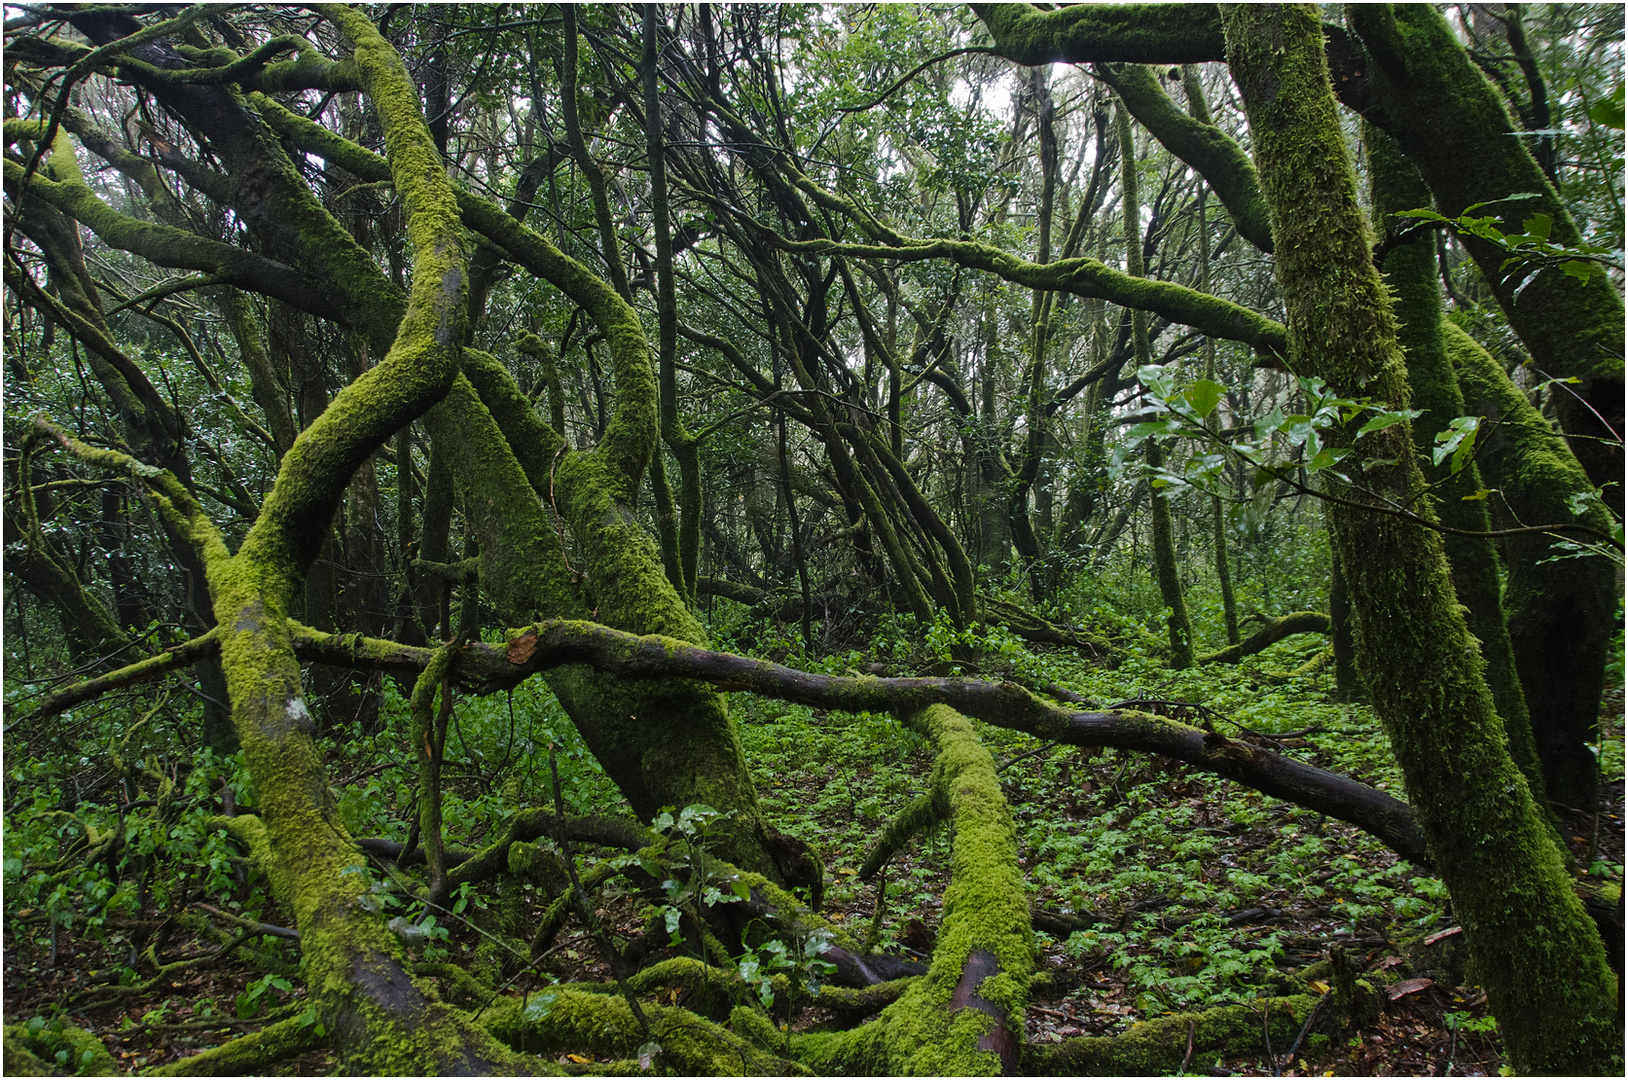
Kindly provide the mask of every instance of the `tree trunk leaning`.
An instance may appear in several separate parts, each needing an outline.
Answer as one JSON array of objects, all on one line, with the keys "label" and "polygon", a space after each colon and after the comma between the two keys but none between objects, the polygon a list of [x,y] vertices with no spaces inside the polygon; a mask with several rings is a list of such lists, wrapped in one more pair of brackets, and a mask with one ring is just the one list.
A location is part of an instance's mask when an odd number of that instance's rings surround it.
[{"label": "tree trunk leaning", "polygon": [[[1330,504],[1325,513],[1351,589],[1357,662],[1402,769],[1409,791],[1517,1072],[1615,1074],[1623,1067],[1617,985],[1596,932],[1575,895],[1527,785],[1509,754],[1480,662],[1456,599],[1438,534],[1403,519]],[[1368,239],[1327,71],[1317,10],[1309,5],[1242,5],[1221,10],[1229,65],[1240,88],[1273,223],[1278,273],[1289,317],[1292,362],[1298,372],[1324,377],[1335,390],[1401,407],[1409,397],[1386,292],[1370,260]],[[1423,486],[1406,427],[1397,426],[1357,439],[1354,459],[1374,461],[1356,475],[1362,484],[1397,502],[1409,503]]]}]

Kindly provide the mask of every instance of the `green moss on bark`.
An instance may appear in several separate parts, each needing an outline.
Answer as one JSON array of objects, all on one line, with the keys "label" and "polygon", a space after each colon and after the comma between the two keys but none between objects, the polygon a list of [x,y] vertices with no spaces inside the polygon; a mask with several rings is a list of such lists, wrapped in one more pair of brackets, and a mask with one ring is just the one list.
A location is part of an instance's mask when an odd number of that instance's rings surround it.
[{"label": "green moss on bark", "polygon": [[1100,65],[1095,69],[1113,88],[1133,115],[1164,147],[1201,174],[1231,217],[1239,235],[1262,251],[1272,252],[1269,215],[1254,166],[1245,151],[1215,125],[1182,112],[1162,89],[1152,69],[1142,64],[1126,65]]},{"label": "green moss on bark", "polygon": [[946,706],[931,706],[910,718],[911,725],[931,736],[938,748],[931,784],[946,790],[955,827],[951,882],[943,898],[943,920],[927,976],[917,980],[872,1023],[853,1031],[793,1037],[793,1057],[820,1074],[990,1075],[1016,1066],[1033,960],[1033,943],[1024,882],[1018,868],[1015,831],[989,754],[977,738],[970,721]]},{"label": "green moss on bark", "polygon": [[[1371,60],[1364,75],[1374,97],[1369,112],[1421,171],[1442,214],[1456,217],[1473,204],[1490,202],[1506,233],[1524,233],[1521,222],[1535,212],[1549,215],[1552,241],[1567,246],[1581,238],[1576,223],[1517,133],[1502,96],[1455,37],[1446,17],[1433,6],[1416,4],[1355,4],[1350,7],[1350,26],[1359,34]],[[1624,390],[1624,311],[1621,299],[1607,275],[1595,275],[1584,285],[1552,267],[1525,278],[1523,268],[1505,269],[1506,250],[1466,235],[1460,239],[1483,273],[1513,328],[1527,346],[1537,367],[1551,377],[1579,377],[1578,396],[1557,396],[1557,411],[1576,455],[1596,485],[1615,484],[1606,495],[1619,516],[1622,510]],[[1538,196],[1513,202],[1503,201],[1518,193]]]},{"label": "green moss on bark", "polygon": [[[503,1041],[532,1054],[551,1056],[566,1052],[626,1059],[630,1072],[639,1069],[634,1060],[647,1038],[625,999],[581,990],[559,988],[534,992],[526,998],[506,997],[482,1013],[481,1023]],[[682,1009],[645,1004],[641,1007],[651,1024],[649,1040],[661,1045],[653,1064],[658,1071],[679,1075],[797,1075],[798,1068],[729,1031]]]},{"label": "green moss on bark", "polygon": [[[1434,236],[1426,231],[1390,249],[1381,268],[1393,292],[1393,311],[1398,323],[1398,343],[1403,348],[1414,407],[1423,413],[1414,424],[1415,450],[1426,480],[1432,484],[1436,512],[1443,525],[1473,533],[1486,533],[1490,526],[1479,467],[1472,459],[1455,476],[1450,458],[1431,465],[1431,438],[1464,413],[1464,400],[1448,356],[1442,329],[1442,312]],[[1526,698],[1519,680],[1503,607],[1496,552],[1489,538],[1446,534],[1443,538],[1456,596],[1465,606],[1468,629],[1479,643],[1488,682],[1513,755],[1533,792],[1544,793],[1543,772],[1533,738]],[[1416,168],[1402,156],[1394,141],[1374,125],[1364,125],[1375,211],[1382,232],[1392,232],[1400,222],[1391,215],[1429,203],[1429,192]]]},{"label": "green moss on bark", "polygon": [[1029,4],[973,4],[973,8],[993,35],[997,52],[1019,64],[1038,65],[1060,60],[1088,58],[1099,61],[1150,64],[1198,63],[1223,60],[1223,37],[1216,5],[1129,4],[1108,6],[1082,6],[1042,12]]},{"label": "green moss on bark", "polygon": [[[1532,730],[1550,797],[1563,805],[1584,808],[1595,806],[1598,766],[1588,745],[1594,740],[1620,592],[1612,562],[1602,554],[1554,560],[1556,535],[1532,533],[1507,536],[1500,541],[1507,570],[1503,603],[1516,668],[1530,713]],[[1486,484],[1498,490],[1490,499],[1498,526],[1577,523],[1608,533],[1612,523],[1598,502],[1574,518],[1569,500],[1589,493],[1592,484],[1563,439],[1514,385],[1494,358],[1459,327],[1450,323],[1443,326],[1448,355],[1464,393],[1466,411],[1483,417],[1478,455]]]},{"label": "green moss on bark", "polygon": [[[1402,769],[1415,810],[1452,900],[1517,1071],[1614,1073],[1621,1070],[1621,1033],[1616,984],[1597,934],[1578,901],[1521,774],[1511,758],[1473,640],[1467,631],[1437,534],[1407,520],[1331,504],[1326,510],[1336,551],[1350,583],[1358,664]],[[1408,393],[1388,298],[1368,255],[1368,237],[1334,105],[1315,7],[1243,5],[1223,10],[1230,68],[1241,89],[1262,181],[1272,208],[1279,274],[1289,316],[1291,359],[1297,372],[1324,377],[1338,393],[1365,394],[1394,408],[1406,404]],[[1413,503],[1422,485],[1407,429],[1400,425],[1356,440],[1354,459],[1370,459],[1357,481],[1396,503]]]},{"label": "green moss on bark", "polygon": [[[1031,1075],[1147,1076],[1176,1074],[1186,1063],[1197,1064],[1197,1055],[1266,1053],[1265,1033],[1269,1030],[1274,1051],[1280,1055],[1290,1047],[1319,998],[1312,995],[1299,995],[1236,1006],[1228,1006],[1189,1015],[1173,1015],[1138,1023],[1119,1035],[1066,1039],[1062,1043],[1036,1045],[1027,1049],[1024,1058],[1025,1071]],[[1263,1024],[1263,1008],[1269,1015]]]}]

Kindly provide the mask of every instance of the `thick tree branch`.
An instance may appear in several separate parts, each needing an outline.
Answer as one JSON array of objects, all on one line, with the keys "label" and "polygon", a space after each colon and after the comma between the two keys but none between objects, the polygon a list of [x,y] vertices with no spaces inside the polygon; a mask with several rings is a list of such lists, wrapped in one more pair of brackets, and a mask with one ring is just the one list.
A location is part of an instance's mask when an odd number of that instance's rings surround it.
[{"label": "thick tree branch", "polygon": [[1237,663],[1247,656],[1252,655],[1289,636],[1304,633],[1329,633],[1329,616],[1321,612],[1303,611],[1290,613],[1270,621],[1261,629],[1244,641],[1199,658],[1201,663]]},{"label": "thick tree branch", "polygon": [[[1413,863],[1425,867],[1430,861],[1409,806],[1384,792],[1326,770],[1166,718],[1136,712],[1074,711],[1044,700],[1014,683],[951,678],[889,678],[825,676],[702,648],[658,636],[636,636],[591,623],[556,621],[536,624],[504,646],[471,642],[453,661],[452,678],[479,693],[511,688],[537,672],[569,664],[586,664],[620,678],[682,678],[703,680],[722,690],[745,691],[807,705],[851,711],[884,711],[907,715],[933,704],[944,704],[983,722],[1074,745],[1105,746],[1163,754],[1277,797],[1323,812],[1366,829]],[[433,650],[347,635],[329,635],[301,628],[296,631],[296,648],[302,659],[413,675],[427,663]]]},{"label": "thick tree branch", "polygon": [[1254,165],[1240,145],[1212,123],[1204,122],[1181,111],[1161,88],[1151,69],[1142,65],[1101,65],[1092,70],[1115,90],[1131,113],[1166,149],[1201,174],[1230,215],[1240,236],[1264,252],[1273,251],[1269,214]]},{"label": "thick tree branch", "polygon": [[1030,4],[971,4],[973,11],[982,19],[995,40],[995,51],[1017,63],[1031,66],[1059,61],[1070,62],[1094,61],[1148,64],[1184,64],[1225,60],[1225,51],[1218,7],[1213,4],[1094,4],[1070,6],[1044,13]]}]

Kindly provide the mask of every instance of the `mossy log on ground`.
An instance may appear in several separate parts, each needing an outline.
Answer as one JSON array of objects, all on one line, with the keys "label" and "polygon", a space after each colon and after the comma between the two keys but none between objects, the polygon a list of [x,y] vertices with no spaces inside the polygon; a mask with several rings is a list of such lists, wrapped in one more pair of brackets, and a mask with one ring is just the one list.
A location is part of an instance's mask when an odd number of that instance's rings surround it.
[{"label": "mossy log on ground", "polygon": [[1034,944],[1012,822],[990,755],[977,738],[969,721],[951,708],[936,704],[911,715],[909,724],[932,738],[937,748],[932,782],[948,791],[954,834],[950,883],[943,897],[943,918],[927,976],[915,981],[871,1023],[850,1031],[792,1036],[789,1056],[817,1073],[856,1075],[985,1075],[1016,1072],[1022,1047],[1022,1019],[1033,963]]},{"label": "mossy log on ground", "polygon": [[481,1014],[479,1023],[495,1037],[521,1050],[544,1058],[567,1052],[626,1060],[629,1073],[638,1074],[640,1050],[652,1042],[659,1045],[651,1064],[668,1074],[697,1076],[732,1075],[809,1075],[807,1071],[771,1050],[683,1009],[667,1006],[641,1005],[650,1025],[648,1037],[623,997],[557,987],[520,997],[505,997]]},{"label": "mossy log on ground", "polygon": [[1213,1061],[1210,1055],[1268,1054],[1268,1038],[1274,1066],[1285,1057],[1320,999],[1315,995],[1294,995],[1223,1007],[1190,1014],[1176,1014],[1142,1022],[1117,1035],[1075,1037],[1056,1044],[1031,1044],[1024,1049],[1023,1070],[1027,1075],[1076,1076],[1152,1076],[1206,1069]]},{"label": "mossy log on ground", "polygon": [[1289,636],[1305,633],[1328,634],[1330,627],[1329,615],[1320,612],[1302,611],[1290,613],[1268,621],[1262,628],[1243,641],[1206,655],[1200,658],[1200,663],[1223,663],[1236,664],[1246,657],[1257,653]]},{"label": "mossy log on ground", "polygon": [[984,596],[979,598],[979,607],[985,621],[994,625],[1001,625],[1026,641],[1038,644],[1054,644],[1079,651],[1083,656],[1094,659],[1109,658],[1117,659],[1128,655],[1127,651],[1101,634],[1078,628],[1058,624],[1032,613],[1013,603]]},{"label": "mossy log on ground", "polygon": [[[508,689],[540,671],[566,664],[586,664],[625,679],[695,678],[721,689],[747,691],[800,704],[851,711],[880,711],[907,714],[934,703],[945,704],[985,722],[1071,745],[1104,746],[1160,753],[1364,828],[1422,869],[1431,862],[1411,809],[1396,798],[1347,777],[1167,718],[1130,711],[1076,711],[1040,697],[1018,685],[963,678],[892,678],[827,676],[706,649],[653,635],[640,637],[590,623],[560,621],[538,624],[518,634],[508,646],[471,642],[453,662],[453,679],[484,694]],[[347,635],[329,635],[301,628],[299,635],[302,658],[413,676],[428,662],[431,650]]]}]

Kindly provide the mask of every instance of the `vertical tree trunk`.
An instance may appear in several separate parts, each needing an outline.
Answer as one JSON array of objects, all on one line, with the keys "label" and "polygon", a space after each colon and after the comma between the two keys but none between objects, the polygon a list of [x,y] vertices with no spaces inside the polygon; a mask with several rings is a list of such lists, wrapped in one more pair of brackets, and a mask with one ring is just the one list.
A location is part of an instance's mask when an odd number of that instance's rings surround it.
[{"label": "vertical tree trunk", "polygon": [[[1565,806],[1591,811],[1596,806],[1598,765],[1590,746],[1597,738],[1597,723],[1620,592],[1611,559],[1599,554],[1556,559],[1555,537],[1547,534],[1516,534],[1502,540],[1507,575],[1503,600],[1511,643],[1550,800]],[[1510,380],[1496,360],[1456,325],[1443,324],[1448,354],[1464,394],[1466,411],[1483,417],[1478,458],[1486,483],[1499,492],[1489,499],[1497,526],[1578,522],[1609,534],[1611,519],[1597,503],[1575,518],[1569,500],[1588,493],[1592,486],[1564,440]]]},{"label": "vertical tree trunk", "polygon": [[[1370,60],[1360,82],[1370,95],[1362,110],[1396,139],[1404,153],[1417,165],[1435,197],[1436,209],[1446,216],[1462,215],[1471,204],[1490,203],[1505,233],[1522,233],[1522,220],[1537,211],[1550,216],[1552,242],[1570,246],[1581,238],[1575,221],[1514,128],[1503,99],[1457,40],[1443,13],[1427,4],[1354,4],[1349,7],[1351,27],[1360,35]],[[1547,376],[1580,378],[1576,393],[1556,396],[1557,412],[1577,458],[1618,516],[1623,513],[1624,313],[1622,300],[1606,275],[1595,275],[1584,285],[1552,266],[1526,278],[1523,267],[1504,267],[1508,254],[1502,247],[1465,235],[1462,240],[1536,364]],[[1512,202],[1514,194],[1537,196]]]},{"label": "vertical tree trunk", "polygon": [[[1218,584],[1222,599],[1224,622],[1229,646],[1241,642],[1229,559],[1224,509],[1219,495],[1211,499],[1211,530]],[[1198,287],[1201,292],[1210,292],[1210,241],[1207,225],[1207,208],[1208,182],[1201,179],[1197,201],[1200,271]],[[1213,121],[1204,96],[1197,66],[1189,64],[1182,67],[1182,79],[1190,115],[1201,124],[1211,125]],[[1213,380],[1215,364],[1214,338],[1206,337],[1204,344],[1204,378]],[[1212,412],[1206,423],[1214,430],[1219,431],[1220,413]]]},{"label": "vertical tree trunk", "polygon": [[[665,560],[668,548],[672,553],[669,575],[682,598],[692,606],[695,602],[700,540],[701,483],[699,445],[679,417],[676,371],[677,335],[677,309],[661,103],[659,93],[655,4],[643,8],[641,72],[643,77],[648,159],[651,173],[651,212],[655,233],[658,346],[659,407],[662,440],[672,452],[679,468],[678,508],[670,539],[664,526],[662,540]],[[653,478],[660,499],[667,484],[664,474]]]},{"label": "vertical tree trunk", "polygon": [[[1357,662],[1404,773],[1409,794],[1451,898],[1516,1071],[1618,1074],[1622,1065],[1617,988],[1597,933],[1576,897],[1523,777],[1509,755],[1500,722],[1451,584],[1439,535],[1405,519],[1331,503],[1326,511],[1337,554],[1351,584]],[[1309,5],[1241,5],[1221,10],[1228,61],[1240,89],[1271,214],[1279,275],[1289,319],[1291,361],[1299,372],[1325,378],[1334,389],[1400,407],[1409,396],[1385,288],[1374,269],[1324,58],[1317,10]],[[1394,427],[1356,439],[1353,459],[1371,462],[1356,474],[1359,483],[1402,505],[1413,502],[1422,485],[1406,427]],[[1364,497],[1341,486],[1342,497]]]},{"label": "vertical tree trunk", "polygon": [[[1192,630],[1180,581],[1172,531],[1168,499],[1156,479],[1150,479],[1151,506],[1150,517],[1155,576],[1167,611],[1166,619],[1171,651],[1171,666],[1180,670],[1193,665]],[[1115,110],[1121,158],[1123,214],[1128,274],[1137,277],[1143,276],[1140,209],[1131,117],[1122,102]],[[1147,316],[1144,311],[1131,311],[1133,345],[1138,368],[1151,363]],[[1145,443],[1146,460],[1151,469],[1161,469],[1164,457],[1155,436]]]},{"label": "vertical tree trunk", "polygon": [[1331,551],[1331,577],[1329,594],[1331,643],[1335,673],[1335,700],[1343,702],[1357,701],[1364,693],[1356,669],[1352,637],[1350,596],[1337,551]]},{"label": "vertical tree trunk", "polygon": [[[1431,438],[1464,412],[1464,401],[1447,355],[1443,333],[1434,239],[1426,232],[1391,248],[1380,268],[1394,295],[1393,310],[1398,322],[1398,343],[1403,348],[1413,406],[1424,413],[1413,424],[1416,454],[1429,458]],[[1543,772],[1534,743],[1527,704],[1517,673],[1501,599],[1497,557],[1490,538],[1448,535],[1443,537],[1456,595],[1466,608],[1466,621],[1487,665],[1486,678],[1509,741],[1510,751],[1535,794],[1544,794]],[[1428,203],[1429,193],[1416,169],[1402,156],[1391,137],[1371,124],[1363,126],[1375,211],[1380,217],[1380,231],[1387,234],[1399,221],[1390,215]],[[1455,477],[1450,458],[1423,470],[1426,481],[1436,485],[1434,505],[1442,523],[1469,532],[1487,532],[1490,527],[1479,469],[1471,459]]]}]

